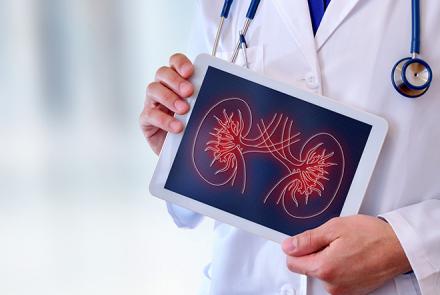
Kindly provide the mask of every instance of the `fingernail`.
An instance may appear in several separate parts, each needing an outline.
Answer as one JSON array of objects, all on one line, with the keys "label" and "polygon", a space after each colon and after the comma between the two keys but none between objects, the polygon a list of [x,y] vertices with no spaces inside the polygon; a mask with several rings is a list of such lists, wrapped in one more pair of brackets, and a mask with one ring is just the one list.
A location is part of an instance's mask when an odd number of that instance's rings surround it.
[{"label": "fingernail", "polygon": [[297,248],[298,241],[297,238],[290,238],[284,241],[282,246],[284,251],[287,253],[289,253],[295,251]]},{"label": "fingernail", "polygon": [[191,93],[192,89],[192,84],[191,84],[188,82],[185,82],[181,83],[179,88],[181,92],[181,94],[185,95],[189,95]]},{"label": "fingernail", "polygon": [[183,65],[181,69],[183,74],[186,76],[190,74],[192,70],[192,65],[187,63]]},{"label": "fingernail", "polygon": [[173,120],[172,122],[171,120],[170,127],[173,131],[178,132],[182,129],[182,124],[181,122],[177,120]]},{"label": "fingernail", "polygon": [[176,100],[174,104],[175,107],[178,112],[181,113],[185,112],[188,108],[188,104],[185,102],[181,100]]}]

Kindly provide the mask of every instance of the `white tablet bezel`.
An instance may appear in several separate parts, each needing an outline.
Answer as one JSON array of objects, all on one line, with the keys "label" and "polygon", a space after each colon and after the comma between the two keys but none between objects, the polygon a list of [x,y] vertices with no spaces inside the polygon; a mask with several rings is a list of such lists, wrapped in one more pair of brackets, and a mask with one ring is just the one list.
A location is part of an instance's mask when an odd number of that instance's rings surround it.
[{"label": "white tablet bezel", "polygon": [[[194,63],[195,69],[194,74],[191,80],[195,87],[195,92],[188,100],[191,106],[191,110],[188,114],[176,117],[187,124],[204,78],[208,68],[210,66],[254,82],[302,100],[363,122],[372,126],[372,128],[341,212],[341,216],[357,214],[361,204],[388,130],[388,124],[386,120],[380,117],[352,107],[347,106],[326,97],[303,91],[270,79],[244,68],[207,55],[203,54],[197,57]],[[229,224],[279,243],[288,236],[285,234],[201,202],[169,190],[165,188],[166,181],[184,133],[176,134],[167,134],[155,171],[151,180],[149,188],[152,195],[180,206]]]}]

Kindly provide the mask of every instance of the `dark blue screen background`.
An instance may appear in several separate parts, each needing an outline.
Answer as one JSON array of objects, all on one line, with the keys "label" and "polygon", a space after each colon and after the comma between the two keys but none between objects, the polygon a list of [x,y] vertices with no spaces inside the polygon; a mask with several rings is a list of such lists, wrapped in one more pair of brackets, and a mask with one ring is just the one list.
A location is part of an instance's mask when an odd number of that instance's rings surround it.
[{"label": "dark blue screen background", "polygon": [[[318,226],[340,213],[371,130],[371,126],[364,123],[279,92],[209,66],[190,119],[164,188],[204,203],[289,235],[293,235]],[[249,181],[243,196],[238,188],[229,185],[218,187],[210,185],[202,180],[196,171],[192,159],[192,145],[195,135],[203,117],[211,107],[221,100],[234,97],[243,99],[252,107],[253,117],[258,118],[271,118],[271,114],[283,112],[291,116],[304,139],[318,132],[327,132],[333,134],[340,142],[345,155],[345,172],[340,188],[333,202],[323,213],[315,217],[305,219],[293,218],[285,214],[280,206],[263,204],[263,199],[269,188],[283,176],[283,171],[280,166],[268,157],[261,157],[257,154],[247,154],[246,161]]]}]

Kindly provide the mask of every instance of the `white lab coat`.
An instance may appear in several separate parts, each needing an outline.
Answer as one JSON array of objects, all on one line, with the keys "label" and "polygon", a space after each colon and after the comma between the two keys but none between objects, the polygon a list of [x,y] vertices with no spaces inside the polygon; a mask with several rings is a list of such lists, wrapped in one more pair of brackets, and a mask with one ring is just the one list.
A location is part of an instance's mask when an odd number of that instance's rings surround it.
[{"label": "white lab coat", "polygon": [[[431,64],[434,75],[432,87],[424,97],[414,100],[402,97],[392,88],[390,71],[397,60],[409,55],[411,28],[411,0],[333,0],[327,10],[315,38],[312,32],[307,0],[263,0],[247,35],[249,60],[251,69],[296,87],[315,92],[384,117],[388,120],[391,127],[360,212],[364,214],[384,216],[394,229],[414,270],[414,274],[401,275],[380,288],[372,294],[440,295],[440,78],[440,0],[422,1],[422,57]],[[310,278],[306,281],[286,269],[285,258],[279,245],[225,224],[215,223],[215,247],[212,262],[206,269],[203,294],[225,295],[246,294],[326,294],[321,282]],[[192,56],[199,53],[210,52],[223,0],[208,1],[200,1],[191,47]],[[219,47],[219,57],[229,58],[250,1],[235,1]],[[194,227],[202,219],[199,215],[169,204],[169,211],[179,226]]]}]

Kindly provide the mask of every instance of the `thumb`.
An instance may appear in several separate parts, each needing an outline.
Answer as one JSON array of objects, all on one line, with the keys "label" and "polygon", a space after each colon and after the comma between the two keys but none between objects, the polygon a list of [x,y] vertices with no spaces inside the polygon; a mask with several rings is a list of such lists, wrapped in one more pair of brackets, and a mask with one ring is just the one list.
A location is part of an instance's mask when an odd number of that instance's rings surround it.
[{"label": "thumb", "polygon": [[302,233],[287,239],[283,242],[282,247],[283,251],[288,255],[297,257],[311,254],[312,253],[320,251],[326,247],[338,237],[331,233],[335,232],[334,226],[334,222],[328,222],[323,225],[317,228],[310,230],[308,230]]}]

